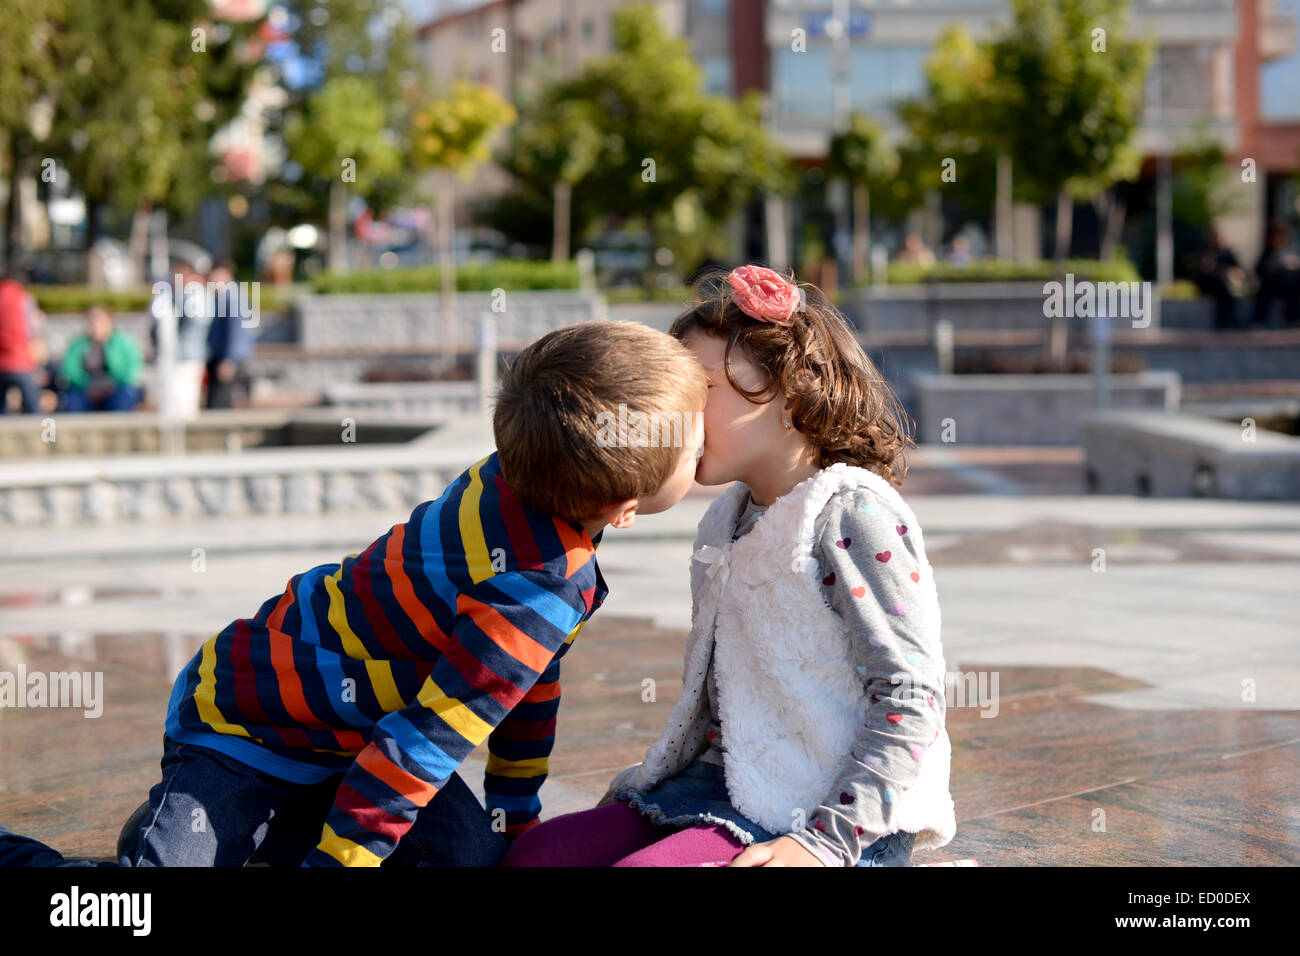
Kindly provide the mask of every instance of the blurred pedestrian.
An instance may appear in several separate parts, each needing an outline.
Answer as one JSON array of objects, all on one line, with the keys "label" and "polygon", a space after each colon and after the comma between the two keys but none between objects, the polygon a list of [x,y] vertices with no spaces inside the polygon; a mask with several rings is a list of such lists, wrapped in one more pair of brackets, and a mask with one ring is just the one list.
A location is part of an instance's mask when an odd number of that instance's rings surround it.
[{"label": "blurred pedestrian", "polygon": [[87,333],[68,344],[61,367],[61,375],[67,386],[65,401],[67,412],[106,411],[132,411],[140,402],[139,382],[143,363],[139,348],[131,338],[115,328],[111,314],[103,306],[92,306],[87,312]]},{"label": "blurred pedestrian", "polygon": [[1274,303],[1282,303],[1284,318],[1288,325],[1300,323],[1300,259],[1290,248],[1290,229],[1282,219],[1275,219],[1270,223],[1266,248],[1255,266],[1259,284],[1253,315],[1253,323],[1265,326],[1270,324]]},{"label": "blurred pedestrian", "polygon": [[245,317],[242,313],[240,297],[234,284],[234,264],[227,259],[218,264],[208,276],[213,292],[211,297],[212,315],[207,334],[207,370],[208,388],[206,404],[207,409],[232,408],[235,383],[240,379],[244,363],[253,351],[254,337],[252,329],[245,326]]},{"label": "blurred pedestrian", "polygon": [[968,266],[972,261],[972,254],[969,240],[963,235],[958,234],[951,241],[949,254],[946,260],[951,264],[960,268]]},{"label": "blurred pedestrian", "polygon": [[153,333],[158,383],[158,411],[162,418],[189,420],[198,416],[207,354],[207,332],[210,319],[205,277],[194,267],[185,262],[173,261],[172,282],[161,285],[151,308],[156,321]]},{"label": "blurred pedestrian", "polygon": [[60,364],[57,359],[51,356],[46,338],[42,336],[32,340],[31,344],[35,366],[33,378],[39,393],[39,410],[41,414],[53,413],[63,407],[65,402],[66,386],[61,379]]},{"label": "blurred pedestrian", "polygon": [[1237,301],[1244,291],[1246,276],[1235,255],[1225,242],[1222,232],[1218,227],[1212,227],[1205,245],[1198,257],[1194,280],[1198,288],[1215,302],[1215,329],[1230,329],[1238,326],[1237,311]]},{"label": "blurred pedestrian", "polygon": [[42,316],[33,298],[15,277],[6,276],[0,280],[0,414],[8,414],[8,394],[11,387],[17,386],[21,393],[21,413],[36,414],[39,410],[40,392],[34,377],[36,363],[32,348],[32,341],[39,336]]},{"label": "blurred pedestrian", "polygon": [[928,248],[920,235],[912,232],[906,236],[902,249],[897,258],[896,262],[931,266],[935,265],[935,257],[932,251]]}]

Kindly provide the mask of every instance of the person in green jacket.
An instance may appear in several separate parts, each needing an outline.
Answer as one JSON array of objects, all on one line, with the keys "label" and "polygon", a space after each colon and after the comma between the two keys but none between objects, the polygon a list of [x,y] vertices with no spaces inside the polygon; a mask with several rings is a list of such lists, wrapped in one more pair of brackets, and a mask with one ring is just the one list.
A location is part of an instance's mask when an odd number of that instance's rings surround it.
[{"label": "person in green jacket", "polygon": [[141,352],[132,338],[114,329],[112,315],[103,306],[93,306],[86,313],[88,332],[68,345],[61,367],[61,374],[66,383],[65,410],[73,412],[98,411],[131,411],[140,403],[141,394],[138,386],[143,364]]}]

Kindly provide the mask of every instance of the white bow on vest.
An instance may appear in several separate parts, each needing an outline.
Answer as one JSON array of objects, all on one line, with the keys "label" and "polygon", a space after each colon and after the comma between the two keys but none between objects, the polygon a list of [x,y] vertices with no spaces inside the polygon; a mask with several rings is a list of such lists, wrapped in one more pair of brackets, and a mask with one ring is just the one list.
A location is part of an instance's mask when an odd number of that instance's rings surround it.
[{"label": "white bow on vest", "polygon": [[[825,468],[772,503],[749,533],[732,543],[731,538],[750,491],[738,481],[719,496],[700,523],[691,567],[693,618],[684,661],[683,688],[659,739],[647,750],[644,762],[619,774],[610,788],[629,785],[643,791],[681,772],[706,749],[710,719],[706,677],[711,656],[717,672],[719,715],[727,740],[724,763],[729,798],[735,808],[773,833],[788,833],[826,799],[866,717],[869,704],[864,683],[853,667],[852,637],[839,615],[826,604],[820,589],[820,571],[813,554],[815,520],[834,493],[864,487],[876,493],[901,521],[917,531],[914,537],[924,585],[917,611],[931,615],[938,684],[944,682],[937,595],[915,516],[890,482],[865,469],[839,464]],[[951,745],[944,728],[924,756],[917,781],[897,797],[898,828],[917,834],[916,849],[938,848],[951,840],[957,828],[949,788]]]}]

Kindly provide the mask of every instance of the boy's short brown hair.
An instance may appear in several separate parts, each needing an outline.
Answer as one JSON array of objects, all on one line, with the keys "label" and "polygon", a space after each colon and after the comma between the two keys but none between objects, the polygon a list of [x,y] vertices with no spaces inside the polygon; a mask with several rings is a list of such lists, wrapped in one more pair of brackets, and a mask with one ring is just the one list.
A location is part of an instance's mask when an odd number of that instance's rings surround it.
[{"label": "boy's short brown hair", "polygon": [[678,467],[685,439],[679,435],[652,442],[610,441],[609,420],[637,412],[656,418],[678,415],[691,422],[698,421],[706,399],[707,377],[691,352],[672,336],[633,322],[597,320],[578,324],[545,334],[520,352],[502,377],[493,417],[494,436],[504,477],[521,500],[534,509],[568,520],[586,520],[611,503],[656,493]]}]

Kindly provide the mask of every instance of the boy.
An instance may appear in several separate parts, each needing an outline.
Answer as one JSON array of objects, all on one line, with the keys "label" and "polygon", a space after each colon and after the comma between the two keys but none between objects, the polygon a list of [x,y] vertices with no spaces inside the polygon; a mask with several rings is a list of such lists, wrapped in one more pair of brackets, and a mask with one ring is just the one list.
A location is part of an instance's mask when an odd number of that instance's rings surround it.
[{"label": "boy", "polygon": [[[537,823],[559,698],[559,660],[608,592],[594,557],[604,526],[630,527],[636,514],[658,513],[676,504],[690,487],[702,434],[697,426],[673,442],[610,442],[598,422],[621,408],[700,420],[708,382],[691,353],[667,335],[630,322],[588,322],[550,333],[525,348],[503,377],[492,423],[498,451],[470,467],[437,499],[425,503],[360,554],[298,574],[251,618],[235,620],[203,646],[176,681],[167,714],[162,778],[122,834],[121,865],[243,865],[261,847],[260,859],[307,865],[375,866],[388,861],[495,866],[512,838]],[[485,739],[489,745],[485,812],[454,770]]]}]

